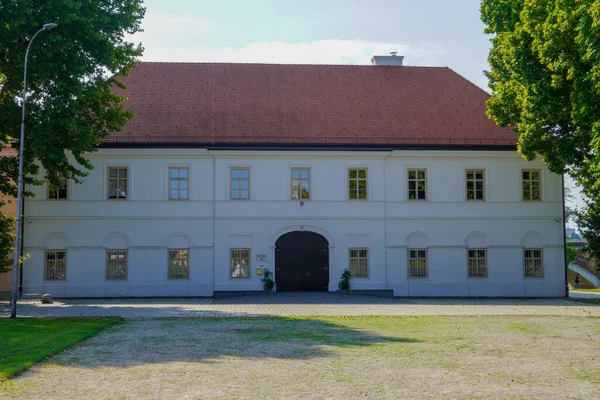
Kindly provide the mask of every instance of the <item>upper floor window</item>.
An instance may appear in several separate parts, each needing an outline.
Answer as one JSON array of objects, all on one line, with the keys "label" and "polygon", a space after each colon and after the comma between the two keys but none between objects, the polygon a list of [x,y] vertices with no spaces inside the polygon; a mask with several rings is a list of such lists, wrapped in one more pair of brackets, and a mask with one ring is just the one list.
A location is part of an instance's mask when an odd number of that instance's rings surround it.
[{"label": "upper floor window", "polygon": [[426,191],[427,184],[426,169],[408,169],[408,200],[427,200],[427,189]]},{"label": "upper floor window", "polygon": [[427,278],[428,274],[427,263],[427,249],[409,249],[408,266],[408,278]]},{"label": "upper floor window", "polygon": [[350,248],[349,251],[349,270],[352,278],[369,278],[369,259],[368,255],[369,251],[367,248]]},{"label": "upper floor window", "polygon": [[291,199],[310,199],[310,168],[291,168]]},{"label": "upper floor window", "polygon": [[128,167],[108,167],[108,199],[128,199]]},{"label": "upper floor window", "polygon": [[466,170],[466,200],[485,200],[484,185],[485,187],[484,170]]},{"label": "upper floor window", "polygon": [[49,281],[62,281],[66,280],[66,250],[62,249],[59,250],[54,249],[50,250],[45,250],[44,253],[45,257],[44,274],[44,280]]},{"label": "upper floor window", "polygon": [[527,278],[543,278],[544,274],[543,267],[543,256],[542,249],[527,248],[523,250],[524,268],[524,276]]},{"label": "upper floor window", "polygon": [[522,196],[523,200],[541,200],[541,170],[522,170]]},{"label": "upper floor window", "polygon": [[250,200],[250,176],[249,178],[250,169],[245,167],[232,167],[230,170],[230,198],[233,200]]},{"label": "upper floor window", "polygon": [[189,250],[185,249],[172,249],[174,250],[169,250],[168,255],[169,260],[168,269],[168,279],[189,279]]},{"label": "upper floor window", "polygon": [[468,278],[488,278],[487,255],[487,249],[468,249]]},{"label": "upper floor window", "polygon": [[60,176],[57,178],[59,182],[57,187],[49,182],[48,185],[48,199],[55,200],[64,199],[68,199],[68,179],[62,176]]},{"label": "upper floor window", "polygon": [[189,169],[186,167],[169,167],[169,200],[188,200],[189,196]]},{"label": "upper floor window", "polygon": [[349,181],[348,185],[349,193],[349,199],[354,199],[367,200],[367,168],[349,168],[348,171],[348,177]]}]

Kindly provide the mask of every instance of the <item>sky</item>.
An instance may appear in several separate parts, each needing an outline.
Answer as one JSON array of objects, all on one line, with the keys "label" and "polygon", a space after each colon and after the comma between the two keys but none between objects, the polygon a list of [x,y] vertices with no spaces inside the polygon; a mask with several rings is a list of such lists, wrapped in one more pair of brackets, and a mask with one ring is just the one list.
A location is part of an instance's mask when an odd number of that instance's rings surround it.
[{"label": "sky", "polygon": [[[127,39],[142,43],[145,49],[142,61],[239,62],[313,64],[369,64],[372,55],[387,55],[394,50],[404,57],[404,65],[447,66],[489,92],[483,71],[488,69],[489,36],[485,34],[479,11],[480,0],[214,0],[145,0],[146,15],[142,25],[143,31]],[[573,205],[581,207],[582,203],[575,189],[576,198]]]}]

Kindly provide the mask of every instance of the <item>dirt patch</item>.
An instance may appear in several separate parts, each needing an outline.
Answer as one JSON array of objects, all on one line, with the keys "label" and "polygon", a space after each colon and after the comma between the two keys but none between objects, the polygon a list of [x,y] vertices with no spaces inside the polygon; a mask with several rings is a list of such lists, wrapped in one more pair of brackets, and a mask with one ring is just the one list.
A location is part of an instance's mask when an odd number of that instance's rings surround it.
[{"label": "dirt patch", "polygon": [[171,398],[186,399],[209,398],[296,398],[300,399],[407,398],[541,398],[545,399],[596,398],[600,392],[600,319],[587,317],[491,316],[430,316],[426,317],[342,317],[188,320],[169,321],[165,320],[132,321],[110,329],[60,355],[49,360],[3,386],[0,397],[60,399],[71,398],[115,398],[136,399]]}]

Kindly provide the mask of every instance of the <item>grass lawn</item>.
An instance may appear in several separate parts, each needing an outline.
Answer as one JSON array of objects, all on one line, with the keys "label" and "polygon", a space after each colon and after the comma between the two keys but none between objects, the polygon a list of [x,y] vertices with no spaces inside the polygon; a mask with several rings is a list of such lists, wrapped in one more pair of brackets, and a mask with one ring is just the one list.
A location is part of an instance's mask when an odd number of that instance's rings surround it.
[{"label": "grass lawn", "polygon": [[600,298],[570,298],[567,300],[581,303],[596,304],[600,305]]},{"label": "grass lawn", "polygon": [[32,368],[29,372],[0,386],[0,394],[16,398],[125,398],[130,399],[175,398],[295,398],[299,399],[410,398],[541,398],[546,399],[595,398],[600,391],[600,318],[550,316],[429,316],[425,317],[320,317],[236,318],[189,320],[136,320],[117,325]]},{"label": "grass lawn", "polygon": [[106,327],[111,326],[122,320],[115,318],[62,318],[50,319],[28,318],[20,318],[16,319],[0,319],[0,336],[1,340],[0,351],[0,382],[1,382],[28,368],[32,365],[73,345],[94,335]]},{"label": "grass lawn", "polygon": [[572,289],[569,291],[573,292],[577,292],[594,293],[600,293],[600,288],[597,288],[593,289]]}]

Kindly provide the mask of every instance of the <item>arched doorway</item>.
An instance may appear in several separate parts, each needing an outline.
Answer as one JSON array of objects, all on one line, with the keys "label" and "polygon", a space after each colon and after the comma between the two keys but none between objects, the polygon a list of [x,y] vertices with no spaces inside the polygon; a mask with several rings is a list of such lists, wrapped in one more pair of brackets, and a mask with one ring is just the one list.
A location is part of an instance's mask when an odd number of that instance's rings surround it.
[{"label": "arched doorway", "polygon": [[329,284],[329,244],[326,238],[317,233],[304,231],[295,231],[282,235],[275,243],[275,278],[278,291],[327,291]]}]

